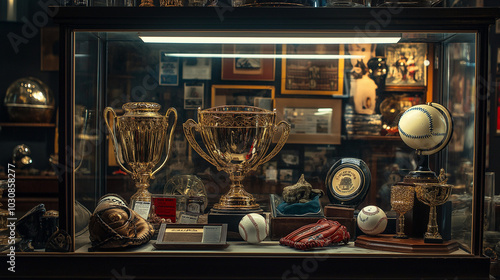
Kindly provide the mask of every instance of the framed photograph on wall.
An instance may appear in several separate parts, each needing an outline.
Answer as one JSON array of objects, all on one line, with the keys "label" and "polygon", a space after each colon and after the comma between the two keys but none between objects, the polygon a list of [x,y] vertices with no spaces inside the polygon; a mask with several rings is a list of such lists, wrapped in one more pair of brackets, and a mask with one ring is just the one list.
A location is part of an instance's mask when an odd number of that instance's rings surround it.
[{"label": "framed photograph on wall", "polygon": [[424,90],[427,83],[427,67],[430,63],[427,54],[427,43],[400,43],[386,46],[385,51],[386,62],[388,67],[388,71],[386,79],[386,90]]},{"label": "framed photograph on wall", "polygon": [[212,65],[212,58],[184,58],[182,66],[182,78],[186,80],[210,80],[212,77],[211,73]]},{"label": "framed photograph on wall", "polygon": [[194,82],[196,83],[184,83],[184,109],[198,109],[198,106],[199,107],[203,108],[204,102],[204,83],[198,83]]},{"label": "framed photograph on wall", "polygon": [[[222,58],[222,71],[221,76],[222,80],[231,80],[266,81],[274,81],[275,77],[275,58],[266,58],[258,57],[259,54],[274,55],[275,53],[275,49],[274,45],[246,44],[236,44],[234,45],[223,45],[222,50],[223,54],[233,54],[242,55],[241,57],[227,58]],[[245,56],[245,54],[253,55],[251,56]]]},{"label": "framed photograph on wall", "polygon": [[496,71],[497,75],[500,75],[500,48],[498,48],[497,51],[497,58]]},{"label": "framed photograph on wall", "polygon": [[179,58],[175,57],[167,56],[168,51],[160,51],[159,75],[159,84],[166,86],[177,86],[179,82]]},{"label": "framed photograph on wall", "polygon": [[277,117],[279,121],[283,120],[289,123],[291,127],[290,135],[286,143],[319,144],[341,144],[341,138],[342,101],[338,99],[309,99],[287,98],[276,98]]},{"label": "framed photograph on wall", "polygon": [[212,107],[226,105],[239,105],[254,106],[273,111],[274,107],[275,86],[255,85],[212,85]]},{"label": "framed photograph on wall", "polygon": [[495,86],[497,102],[497,112],[496,129],[496,135],[500,135],[500,78],[497,78],[496,81]]},{"label": "framed photograph on wall", "polygon": [[309,55],[327,55],[340,56],[344,55],[344,45],[339,45],[290,44],[288,45],[283,45],[283,54],[285,57],[282,60],[281,94],[288,94],[317,95],[343,95],[344,59],[340,57],[329,59],[290,58],[285,56]]}]

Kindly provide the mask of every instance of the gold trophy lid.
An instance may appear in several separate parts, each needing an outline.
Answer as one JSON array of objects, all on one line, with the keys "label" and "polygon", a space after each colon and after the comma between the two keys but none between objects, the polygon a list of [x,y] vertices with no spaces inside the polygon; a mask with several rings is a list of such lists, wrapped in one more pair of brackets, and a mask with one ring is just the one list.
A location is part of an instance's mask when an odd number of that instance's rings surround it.
[{"label": "gold trophy lid", "polygon": [[151,102],[128,102],[130,103],[126,103],[121,107],[125,110],[125,114],[122,116],[138,116],[136,115],[145,116],[160,116],[158,112],[161,108],[161,107],[162,106],[157,103]]},{"label": "gold trophy lid", "polygon": [[275,124],[276,116],[276,112],[253,106],[235,105],[224,105],[201,110],[201,108],[198,109],[198,114],[199,122],[202,126],[215,127],[231,127],[235,128],[240,127],[268,127]]},{"label": "gold trophy lid", "polygon": [[199,112],[203,114],[224,113],[238,113],[259,114],[270,114],[274,113],[273,111],[269,111],[269,110],[258,107],[253,106],[237,105],[221,105],[223,106],[218,106],[201,110],[201,108],[199,108]]}]

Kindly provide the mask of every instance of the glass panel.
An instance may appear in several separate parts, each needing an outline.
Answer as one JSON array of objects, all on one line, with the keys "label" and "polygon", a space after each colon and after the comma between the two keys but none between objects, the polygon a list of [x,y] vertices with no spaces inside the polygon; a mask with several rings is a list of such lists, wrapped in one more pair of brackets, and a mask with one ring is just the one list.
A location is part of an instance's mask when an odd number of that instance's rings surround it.
[{"label": "glass panel", "polygon": [[101,129],[102,117],[101,99],[103,98],[100,88],[102,80],[99,60],[100,50],[100,41],[94,33],[78,32],[74,34],[74,90],[75,94],[74,103],[74,155],[73,162],[75,178],[75,236],[88,235],[87,227],[90,214],[95,208],[97,199],[106,192],[105,186],[101,181],[106,177],[102,173],[104,162],[102,151],[104,139]]},{"label": "glass panel", "polygon": [[[455,123],[454,136],[447,149],[435,157],[444,159],[432,170],[439,174],[438,168],[444,168],[454,189],[451,201],[438,209],[440,231],[445,240],[454,239],[470,247],[473,145],[474,122],[475,34],[440,34],[404,33],[399,44],[374,43],[370,44],[343,43],[327,44],[219,44],[144,43],[135,32],[105,32],[97,34],[83,31],[75,33],[75,187],[76,199],[92,213],[100,196],[115,192],[129,204],[138,189],[147,189],[151,194],[178,196],[184,205],[175,215],[175,221],[210,222],[207,212],[221,206],[220,197],[231,189],[231,182],[253,195],[254,201],[245,196],[245,202],[271,214],[274,210],[272,194],[282,196],[285,187],[296,184],[301,176],[314,188],[325,193],[319,200],[322,207],[331,203],[325,181],[331,167],[342,158],[360,158],[369,168],[371,175],[370,187],[356,211],[368,205],[378,205],[389,217],[388,233],[395,233],[396,213],[391,210],[391,187],[419,165],[414,149],[407,146],[398,135],[398,120],[406,109],[433,99],[451,110]],[[193,150],[183,129],[183,124],[195,125],[202,120],[197,108],[205,109],[218,105],[249,105],[267,109],[276,108],[278,120],[287,120],[292,127],[290,137],[278,153],[265,163],[259,162],[279,144],[280,128],[274,138],[270,136],[265,113],[253,107],[253,115],[263,114],[257,121],[248,120],[252,127],[234,126],[234,118],[227,118],[224,125],[216,124],[213,112],[202,119],[208,123],[202,135],[193,129],[192,143],[198,143],[202,149]],[[427,227],[429,207],[415,202],[415,208],[406,214],[407,234],[421,239]],[[145,169],[150,172],[161,166],[168,149],[170,143],[171,155],[164,166],[150,180],[139,174],[134,180],[120,164],[130,171],[139,166],[133,161],[142,156],[154,164]],[[147,192],[142,191],[134,198],[144,210],[151,207]],[[154,102],[161,105],[157,115],[153,105],[136,104],[121,108],[128,102]],[[111,107],[118,117],[113,120],[103,112],[106,107]],[[107,117],[114,130],[115,136],[110,134],[103,121]],[[233,207],[233,198],[223,201],[224,210]],[[90,245],[86,236],[80,251],[86,251]],[[139,125],[134,121],[147,114],[148,120]],[[181,175],[195,175],[204,185],[195,184],[193,178]],[[175,108],[177,112],[176,128],[172,124],[175,115],[168,108]],[[172,142],[155,142],[150,139],[170,138]],[[159,220],[146,212],[144,216],[154,223]],[[194,219],[186,209],[198,209]],[[126,139],[135,139],[135,146],[126,145]],[[240,166],[253,171],[241,175]],[[167,126],[161,119],[166,115],[170,118]],[[117,120],[127,112],[130,117]],[[118,143],[118,161],[114,151]],[[249,110],[233,115],[250,114]],[[178,204],[169,201],[168,207]],[[232,176],[225,172],[232,168]]]},{"label": "glass panel", "polygon": [[455,186],[451,200],[453,207],[451,226],[452,230],[452,238],[462,241],[464,245],[470,248],[471,243],[473,181],[473,167],[475,96],[475,73],[476,69],[475,58],[475,34],[461,34],[447,40],[444,45],[445,69],[449,69],[444,75],[443,102],[450,111],[454,119],[454,133],[447,150],[443,155],[445,155],[445,169],[450,174],[448,182]]}]

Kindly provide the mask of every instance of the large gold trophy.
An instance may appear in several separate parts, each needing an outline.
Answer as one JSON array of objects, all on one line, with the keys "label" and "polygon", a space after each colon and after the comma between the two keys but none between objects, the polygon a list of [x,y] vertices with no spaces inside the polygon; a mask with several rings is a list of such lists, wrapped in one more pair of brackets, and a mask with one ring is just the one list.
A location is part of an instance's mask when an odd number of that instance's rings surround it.
[{"label": "large gold trophy", "polygon": [[[158,112],[161,107],[159,104],[148,102],[131,102],[123,105],[125,112],[122,116],[118,117],[113,109],[109,107],[105,108],[104,113],[106,124],[110,132],[114,145],[115,156],[120,167],[132,177],[138,190],[131,198],[130,205],[132,209],[137,210],[136,205],[137,202],[146,202],[146,205],[150,205],[151,199],[151,194],[148,190],[151,180],[158,171],[164,167],[171,153],[172,139],[177,120],[177,113],[175,108],[169,108],[164,116]],[[162,157],[164,146],[166,150],[165,160],[155,169]],[[169,126],[169,117],[172,113],[174,120]],[[143,217],[144,207],[139,212]],[[108,113],[112,113],[112,117],[108,118]],[[112,119],[113,123],[109,124]]]},{"label": "large gold trophy", "polygon": [[[221,106],[198,111],[199,124],[190,118],[183,126],[186,137],[192,148],[201,156],[220,170],[227,172],[232,183],[228,192],[220,198],[219,202],[211,210],[216,213],[234,213],[257,212],[262,211],[252,195],[245,191],[242,182],[247,173],[273,158],[282,148],[288,138],[290,131],[290,125],[283,121],[276,124],[276,112],[249,106]],[[277,144],[268,155],[267,152],[273,138],[280,128],[282,132]],[[200,133],[208,153],[203,150],[196,141],[193,129]]]}]

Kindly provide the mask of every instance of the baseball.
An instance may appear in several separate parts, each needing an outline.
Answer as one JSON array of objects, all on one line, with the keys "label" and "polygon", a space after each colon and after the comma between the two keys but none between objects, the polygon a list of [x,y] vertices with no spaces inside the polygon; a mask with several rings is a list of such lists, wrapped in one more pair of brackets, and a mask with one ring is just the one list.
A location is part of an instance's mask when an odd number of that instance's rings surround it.
[{"label": "baseball", "polygon": [[251,213],[244,216],[239,223],[239,232],[242,238],[246,241],[250,243],[259,243],[264,240],[267,236],[269,231],[268,224],[266,220],[261,214]]},{"label": "baseball", "polygon": [[363,208],[359,213],[357,217],[357,224],[361,231],[368,235],[376,235],[382,233],[385,229],[387,225],[387,216],[383,210],[376,206],[371,205]]},{"label": "baseball", "polygon": [[449,130],[447,121],[444,116],[439,110],[432,106],[424,104],[414,106],[406,110],[401,117],[398,125],[399,133],[403,141],[411,148],[419,150],[432,150],[439,146],[445,139]]}]

